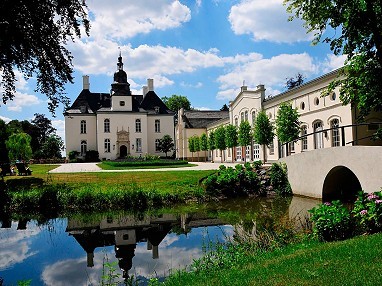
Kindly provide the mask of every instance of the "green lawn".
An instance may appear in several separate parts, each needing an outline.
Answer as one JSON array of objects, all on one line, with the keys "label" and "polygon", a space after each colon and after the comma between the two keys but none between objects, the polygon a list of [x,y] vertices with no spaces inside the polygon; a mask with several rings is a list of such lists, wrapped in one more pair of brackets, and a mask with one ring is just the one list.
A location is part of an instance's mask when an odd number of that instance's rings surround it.
[{"label": "green lawn", "polygon": [[152,169],[171,168],[185,168],[190,167],[197,166],[196,164],[178,165],[172,165],[152,166],[113,166],[102,162],[98,164],[97,164],[101,169],[106,170],[122,170],[141,169]]},{"label": "green lawn", "polygon": [[290,246],[283,249],[267,253],[254,252],[242,255],[238,262],[228,268],[217,267],[196,273],[189,273],[183,272],[175,274],[165,281],[163,285],[259,285],[263,286],[270,285],[302,285],[307,286],[312,285],[329,285],[333,286],[352,285],[382,285],[381,261],[382,253],[382,234],[367,236],[361,236],[346,241],[329,243],[309,242]]}]

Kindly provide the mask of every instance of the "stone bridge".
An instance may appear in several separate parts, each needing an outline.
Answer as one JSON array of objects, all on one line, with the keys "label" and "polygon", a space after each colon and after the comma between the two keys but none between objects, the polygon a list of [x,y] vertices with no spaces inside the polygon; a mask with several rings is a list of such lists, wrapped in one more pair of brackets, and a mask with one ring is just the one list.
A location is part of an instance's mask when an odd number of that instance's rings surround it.
[{"label": "stone bridge", "polygon": [[288,168],[288,177],[294,194],[316,198],[321,198],[325,201],[337,199],[346,200],[351,200],[359,190],[363,190],[368,193],[382,190],[382,146],[344,146],[330,148],[318,149],[289,156],[278,160],[286,163]]}]

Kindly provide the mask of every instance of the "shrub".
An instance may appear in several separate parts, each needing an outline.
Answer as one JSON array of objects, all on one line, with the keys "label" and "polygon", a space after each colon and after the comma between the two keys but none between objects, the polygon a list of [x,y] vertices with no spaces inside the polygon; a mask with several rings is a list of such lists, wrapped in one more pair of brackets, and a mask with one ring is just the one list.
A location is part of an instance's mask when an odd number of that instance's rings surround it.
[{"label": "shrub", "polygon": [[292,194],[292,190],[288,180],[287,171],[287,167],[285,163],[273,163],[271,167],[270,166],[269,174],[271,182],[271,186],[272,185],[275,192],[280,195],[290,195]]},{"label": "shrub", "polygon": [[98,151],[94,150],[90,150],[86,152],[85,157],[85,161],[88,162],[97,162],[101,161],[99,159],[99,155]]},{"label": "shrub", "polygon": [[79,156],[80,152],[76,151],[70,151],[68,155],[69,156],[69,160],[74,160]]},{"label": "shrub", "polygon": [[340,201],[334,201],[331,203],[327,202],[318,206],[308,211],[312,214],[311,219],[313,222],[313,233],[321,240],[326,241],[330,241],[343,240],[354,236],[354,222],[350,214],[350,212],[346,207],[342,205]]},{"label": "shrub", "polygon": [[353,211],[352,212],[357,224],[362,232],[374,233],[382,231],[382,192],[377,192],[369,194],[363,192],[359,192],[357,199],[355,202]]}]

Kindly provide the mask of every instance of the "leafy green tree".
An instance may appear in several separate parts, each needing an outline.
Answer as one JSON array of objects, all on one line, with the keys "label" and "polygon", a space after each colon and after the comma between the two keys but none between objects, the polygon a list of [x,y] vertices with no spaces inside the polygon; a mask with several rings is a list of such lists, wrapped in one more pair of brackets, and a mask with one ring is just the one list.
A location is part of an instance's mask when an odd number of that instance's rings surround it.
[{"label": "leafy green tree", "polygon": [[[238,142],[240,146],[245,147],[251,144],[252,142],[252,136],[251,127],[248,121],[246,120],[245,120],[241,122],[239,126],[238,138]],[[246,163],[246,156],[244,152],[244,160]]]},{"label": "leafy green tree", "polygon": [[196,135],[192,136],[194,137],[194,148],[196,153],[197,151],[198,161],[200,160],[199,155],[200,149],[201,151],[200,146],[200,138]]},{"label": "leafy green tree", "polygon": [[38,80],[36,90],[46,95],[49,100],[49,110],[54,112],[60,102],[66,104],[70,101],[64,94],[65,83],[73,82],[72,57],[66,46],[69,41],[81,36],[81,28],[83,24],[85,33],[89,34],[90,25],[87,16],[85,1],[72,0],[64,1],[55,1],[51,0],[39,1],[21,0],[17,1],[9,0],[1,0],[0,5],[0,62],[2,99],[4,104],[9,100],[13,99],[16,91],[15,87],[16,77],[15,69],[21,72],[26,79],[34,77]]},{"label": "leafy green tree", "polygon": [[215,131],[215,144],[216,148],[220,150],[221,152],[221,162],[223,162],[223,158],[224,154],[223,152],[226,148],[225,133],[225,127],[223,126],[219,126]]},{"label": "leafy green tree", "polygon": [[163,136],[161,140],[160,138],[159,145],[159,149],[160,151],[165,153],[166,159],[167,157],[167,153],[174,149],[174,143],[172,137],[169,135],[167,134]]},{"label": "leafy green tree", "polygon": [[31,122],[37,129],[36,135],[38,142],[38,143],[41,147],[45,141],[52,135],[55,134],[56,130],[57,129],[53,127],[51,120],[47,118],[44,114],[40,114],[36,113],[35,112],[34,117],[31,121]]},{"label": "leafy green tree", "polygon": [[[326,95],[332,92],[336,87],[340,87],[340,98],[344,104],[350,104],[359,108],[361,120],[373,110],[382,111],[382,82],[380,79],[382,76],[382,2],[379,0],[350,0],[346,1],[338,0],[327,1],[317,0],[284,0],[284,4],[287,5],[287,11],[293,14],[289,19],[301,18],[308,32],[314,32],[313,44],[316,44],[322,41],[329,44],[331,49],[335,55],[347,55],[347,60],[345,66],[340,73],[340,77],[331,84],[324,94]],[[327,33],[326,37],[323,33],[331,28],[334,29],[336,33]]]},{"label": "leafy green tree", "polygon": [[188,146],[190,153],[191,151],[192,157],[192,162],[193,160],[193,154],[195,151],[195,141],[194,136],[192,136],[188,138]]},{"label": "leafy green tree", "polygon": [[[291,103],[285,102],[280,104],[278,112],[276,118],[276,132],[279,142],[286,143],[292,141],[298,138],[300,133],[300,129],[299,114],[297,108],[293,108]],[[289,149],[287,145],[287,153]]]},{"label": "leafy green tree", "polygon": [[187,97],[185,96],[179,95],[175,95],[175,94],[170,97],[162,97],[162,100],[169,109],[175,112],[178,112],[179,109],[183,108],[186,110],[190,110],[191,108],[191,104]]},{"label": "leafy green tree", "polygon": [[286,86],[287,90],[289,90],[299,86],[302,85],[305,79],[305,75],[304,77],[301,73],[297,73],[296,77],[286,78]]},{"label": "leafy green tree", "polygon": [[265,164],[266,160],[266,146],[268,146],[273,143],[274,133],[274,128],[265,112],[266,111],[261,111],[257,114],[253,130],[253,134],[254,140],[257,144],[259,144],[263,145],[263,161]]},{"label": "leafy green tree", "polygon": [[[208,138],[206,134],[204,132],[202,135],[201,133],[200,140],[200,150],[202,151],[206,151],[204,152],[208,151]],[[205,158],[206,161],[207,157],[206,159],[207,155]]]},{"label": "leafy green tree", "polygon": [[226,145],[227,147],[232,149],[232,163],[234,160],[234,148],[238,146],[238,137],[237,130],[236,126],[230,124],[226,126],[225,131],[225,139]]},{"label": "leafy green tree", "polygon": [[42,145],[41,152],[42,150],[42,158],[62,158],[61,152],[64,148],[64,144],[61,138],[57,135],[53,134],[48,137]]},{"label": "leafy green tree", "polygon": [[212,153],[212,161],[213,159],[213,152],[216,148],[215,143],[215,133],[214,131],[210,131],[209,135],[208,136],[208,151],[209,149]]},{"label": "leafy green tree", "polygon": [[31,158],[32,152],[31,145],[30,147],[31,138],[28,134],[24,133],[15,133],[10,136],[6,142],[6,146],[8,151],[8,155],[11,160],[22,160],[27,161]]},{"label": "leafy green tree", "polygon": [[0,162],[7,162],[9,161],[7,148],[6,147],[5,141],[8,140],[7,127],[6,123],[1,118],[0,121]]}]

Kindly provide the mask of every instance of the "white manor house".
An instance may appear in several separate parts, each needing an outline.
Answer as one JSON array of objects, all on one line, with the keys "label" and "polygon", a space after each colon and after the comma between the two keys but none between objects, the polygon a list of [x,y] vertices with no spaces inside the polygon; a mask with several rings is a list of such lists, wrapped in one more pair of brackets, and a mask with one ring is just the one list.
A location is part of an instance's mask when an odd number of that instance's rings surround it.
[{"label": "white manor house", "polygon": [[114,78],[110,93],[96,93],[90,91],[90,84],[88,75],[83,77],[83,89],[70,108],[65,111],[65,131],[66,157],[68,158],[69,152],[76,151],[83,157],[89,149],[98,151],[100,160],[112,160],[129,156],[138,156],[146,154],[155,154],[165,156],[158,149],[159,140],[165,135],[170,135],[173,139],[174,129],[174,112],[168,109],[161,99],[155,94],[153,79],[148,79],[148,85],[143,87],[143,94],[133,95],[130,90],[130,85],[127,81],[127,75],[123,68],[122,55],[118,59],[117,70],[114,74]]},{"label": "white manor house", "polygon": [[[299,153],[315,149],[342,146],[364,145],[362,146],[382,145],[380,140],[374,141],[370,138],[381,125],[382,119],[382,113],[372,113],[365,119],[367,123],[378,122],[374,124],[355,126],[350,126],[357,123],[357,110],[350,105],[341,105],[338,88],[328,96],[322,97],[322,91],[326,89],[331,81],[337,78],[339,70],[335,70],[292,89],[271,97],[265,97],[265,85],[258,85],[255,90],[248,90],[247,86],[242,86],[241,90],[234,100],[229,103],[229,111],[186,111],[181,109],[175,130],[176,146],[176,157],[182,159],[195,160],[198,155],[189,153],[188,144],[188,138],[194,135],[199,136],[204,133],[208,134],[220,126],[231,124],[238,127],[241,121],[246,120],[253,126],[258,112],[264,110],[274,125],[279,106],[283,102],[291,102],[293,108],[297,108],[300,115],[301,129],[301,136],[308,135],[289,145],[289,153]],[[199,160],[209,160],[217,162],[231,162],[263,160],[263,148],[257,144],[253,143],[245,147],[236,147],[233,152],[230,148],[222,151],[218,150],[203,152],[199,152]],[[275,135],[273,143],[265,149],[266,161],[273,162],[286,155],[286,147],[282,146]]]}]

